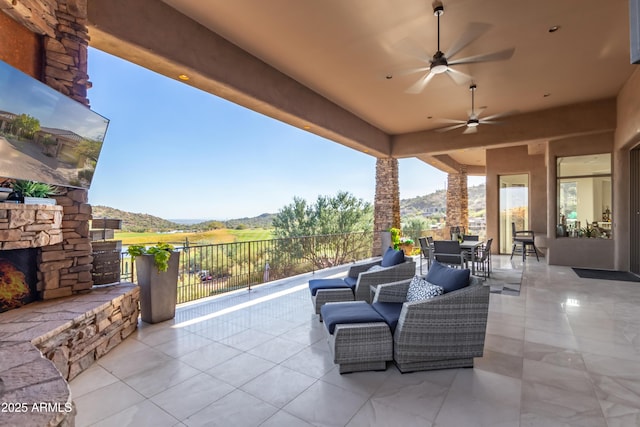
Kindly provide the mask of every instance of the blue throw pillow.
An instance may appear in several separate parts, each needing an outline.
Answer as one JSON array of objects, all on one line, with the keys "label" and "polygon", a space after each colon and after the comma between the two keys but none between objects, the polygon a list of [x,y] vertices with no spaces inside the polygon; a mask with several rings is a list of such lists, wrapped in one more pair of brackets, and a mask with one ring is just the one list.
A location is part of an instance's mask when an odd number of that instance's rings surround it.
[{"label": "blue throw pillow", "polygon": [[439,286],[443,288],[444,293],[451,292],[465,287],[469,285],[470,273],[470,269],[456,269],[445,266],[437,262],[433,262],[425,279],[430,283]]},{"label": "blue throw pillow", "polygon": [[386,267],[391,266],[389,265],[384,265],[390,263],[395,251],[392,247],[388,247],[384,254],[383,255],[382,260],[380,265]]},{"label": "blue throw pillow", "polygon": [[380,265],[383,267],[390,267],[399,264],[403,263],[405,261],[404,252],[400,250],[394,250],[393,248],[389,247],[383,256],[383,258]]}]

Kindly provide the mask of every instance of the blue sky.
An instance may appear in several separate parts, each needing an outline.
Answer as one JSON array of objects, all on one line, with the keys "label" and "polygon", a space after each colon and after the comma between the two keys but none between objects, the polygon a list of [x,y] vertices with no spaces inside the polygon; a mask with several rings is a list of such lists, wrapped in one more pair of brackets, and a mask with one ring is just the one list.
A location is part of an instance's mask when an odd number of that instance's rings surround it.
[{"label": "blue sky", "polygon": [[[90,47],[89,52],[89,75],[93,85],[88,94],[92,109],[111,120],[89,194],[90,203],[138,213],[146,213],[168,219],[229,219],[276,212],[298,196],[312,203],[320,195],[334,195],[339,191],[347,191],[360,198],[373,203],[375,188],[375,158],[275,120],[179,82],[165,77]],[[446,174],[416,159],[399,159],[400,198],[404,199],[427,194],[446,187]],[[484,178],[472,178],[469,185],[483,182]]]}]

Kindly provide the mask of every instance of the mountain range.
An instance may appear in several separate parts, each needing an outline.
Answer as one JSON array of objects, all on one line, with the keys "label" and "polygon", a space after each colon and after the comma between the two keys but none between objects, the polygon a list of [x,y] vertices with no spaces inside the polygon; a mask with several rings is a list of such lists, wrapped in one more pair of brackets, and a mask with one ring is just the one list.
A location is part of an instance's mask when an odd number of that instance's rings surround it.
[{"label": "mountain range", "polygon": [[[271,228],[273,219],[276,214],[272,213],[265,213],[255,217],[247,217],[228,220],[224,221],[210,220],[194,223],[177,222],[146,214],[129,212],[105,206],[95,205],[93,211],[93,218],[110,218],[122,220],[122,231],[132,232],[186,230],[205,230],[219,228],[228,228],[232,229],[245,228]],[[444,213],[446,209],[446,190],[439,190],[433,193],[408,199],[401,199],[400,203],[401,217],[406,218],[417,216],[426,216],[436,213]],[[474,212],[485,210],[485,184],[468,188],[468,203],[470,215]]]}]

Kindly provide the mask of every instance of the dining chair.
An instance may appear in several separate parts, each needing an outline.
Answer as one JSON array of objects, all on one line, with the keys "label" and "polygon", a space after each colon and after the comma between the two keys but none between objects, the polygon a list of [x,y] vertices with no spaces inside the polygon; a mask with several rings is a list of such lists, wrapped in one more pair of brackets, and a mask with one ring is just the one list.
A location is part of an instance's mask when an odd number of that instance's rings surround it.
[{"label": "dining chair", "polygon": [[534,231],[530,230],[523,230],[517,231],[516,228],[515,222],[512,222],[512,248],[511,259],[512,259],[518,245],[522,246],[521,247],[522,253],[522,258],[524,262],[526,259],[527,248],[530,247],[535,254],[539,262],[538,251],[535,245],[535,235]]},{"label": "dining chair", "polygon": [[450,232],[451,240],[456,240],[465,233],[465,227],[459,226],[454,226],[450,227]]},{"label": "dining chair", "polygon": [[439,241],[437,240],[433,242],[434,246],[433,258],[440,263],[451,266],[460,266],[460,268],[466,268],[468,257],[466,252],[461,249],[460,244],[457,240],[445,240]]},{"label": "dining chair", "polygon": [[[479,241],[479,236],[477,235],[462,235],[462,241]],[[478,259],[480,255],[479,250],[482,248],[478,247],[476,248],[475,249],[475,258]]]},{"label": "dining chair", "polygon": [[483,277],[488,278],[490,277],[491,269],[491,248],[493,237],[487,240],[486,244],[479,248],[479,252],[476,258],[476,264],[477,266],[476,271],[480,272]]},{"label": "dining chair", "polygon": [[432,253],[431,246],[425,237],[420,237],[418,239],[420,246],[420,274],[422,274],[422,261],[425,257],[427,259],[428,267],[429,269],[431,266],[431,259]]}]

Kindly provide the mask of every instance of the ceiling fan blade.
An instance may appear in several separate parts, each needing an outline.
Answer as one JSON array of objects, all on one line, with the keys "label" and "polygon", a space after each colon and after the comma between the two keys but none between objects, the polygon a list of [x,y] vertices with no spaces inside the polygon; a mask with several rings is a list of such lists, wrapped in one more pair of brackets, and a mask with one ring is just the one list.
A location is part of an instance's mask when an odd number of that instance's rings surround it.
[{"label": "ceiling fan blade", "polygon": [[458,124],[463,123],[461,124],[465,124],[468,122],[465,120],[447,119],[438,119],[439,122],[446,123],[452,123]]},{"label": "ceiling fan blade", "polygon": [[457,70],[450,67],[449,67],[446,72],[446,73],[456,84],[461,85],[469,83],[473,78],[470,76]]},{"label": "ceiling fan blade", "polygon": [[430,71],[430,66],[425,66],[423,67],[419,67],[408,69],[406,69],[395,72],[392,73],[393,76],[404,76],[416,73],[421,72],[425,73]]},{"label": "ceiling fan blade", "polygon": [[423,62],[430,63],[432,56],[424,48],[419,45],[412,39],[407,37],[396,42],[393,46],[393,50],[397,51],[417,59]]},{"label": "ceiling fan blade", "polygon": [[456,129],[461,127],[466,126],[466,122],[464,122],[462,123],[446,127],[435,129],[436,132],[444,132]]},{"label": "ceiling fan blade", "polygon": [[472,42],[481,36],[490,29],[492,25],[484,23],[470,23],[465,31],[462,35],[445,53],[445,57],[449,59],[454,56]]},{"label": "ceiling fan blade", "polygon": [[478,123],[485,124],[499,124],[503,122],[499,121],[491,120],[486,120],[482,119],[478,121],[480,122]]},{"label": "ceiling fan blade", "polygon": [[433,78],[434,74],[430,72],[429,73],[422,77],[415,83],[406,90],[405,92],[414,94],[418,94],[422,92],[431,79]]},{"label": "ceiling fan blade", "polygon": [[476,107],[475,110],[468,110],[467,113],[470,119],[471,118],[479,119],[479,117],[486,108],[486,106],[482,106],[480,107]]},{"label": "ceiling fan blade", "polygon": [[477,133],[478,130],[478,126],[474,126],[472,127],[466,127],[468,128],[463,131],[463,134],[468,134]]},{"label": "ceiling fan blade", "polygon": [[456,60],[449,61],[449,65],[466,64],[471,63],[486,62],[506,60],[511,58],[515,52],[515,48],[510,48],[504,50],[491,53],[487,54],[477,55],[469,57]]},{"label": "ceiling fan blade", "polygon": [[505,117],[517,114],[519,112],[516,110],[511,110],[511,111],[495,114],[486,117],[480,120],[483,122]]}]

